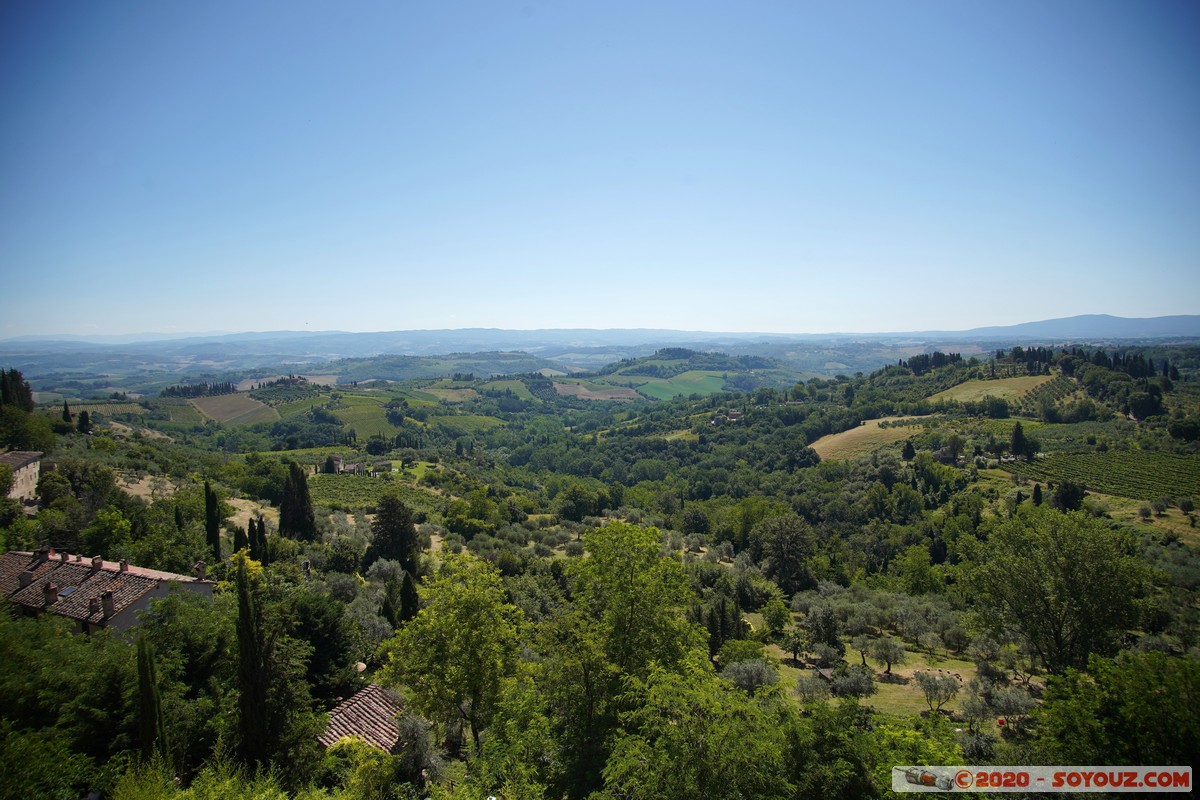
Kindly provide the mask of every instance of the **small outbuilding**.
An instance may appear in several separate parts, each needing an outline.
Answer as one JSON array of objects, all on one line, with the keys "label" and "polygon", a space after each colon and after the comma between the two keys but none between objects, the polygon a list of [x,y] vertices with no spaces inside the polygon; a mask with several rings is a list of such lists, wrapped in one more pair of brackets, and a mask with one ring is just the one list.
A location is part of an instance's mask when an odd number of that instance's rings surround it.
[{"label": "small outbuilding", "polygon": [[359,738],[374,748],[390,754],[398,753],[400,734],[398,718],[403,712],[403,704],[399,695],[376,684],[370,684],[339,704],[330,712],[326,731],[317,739],[326,749],[345,737]]}]

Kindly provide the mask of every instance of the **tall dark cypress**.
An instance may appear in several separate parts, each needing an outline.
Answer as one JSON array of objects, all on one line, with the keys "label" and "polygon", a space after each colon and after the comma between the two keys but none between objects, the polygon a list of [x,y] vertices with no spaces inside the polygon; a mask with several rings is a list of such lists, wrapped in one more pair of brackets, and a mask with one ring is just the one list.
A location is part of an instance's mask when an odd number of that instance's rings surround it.
[{"label": "tall dark cypress", "polygon": [[267,700],[269,684],[267,645],[265,641],[263,616],[253,581],[244,558],[239,558],[236,576],[238,604],[238,615],[236,627],[238,646],[238,712],[239,754],[244,765],[252,770],[264,767],[268,750],[268,717]]},{"label": "tall dark cypress", "polygon": [[414,618],[419,610],[419,597],[416,585],[411,573],[406,571],[401,585],[400,596],[400,606],[398,616],[400,621],[405,622]]},{"label": "tall dark cypress", "polygon": [[235,526],[233,533],[233,548],[234,552],[240,552],[249,548],[249,541],[246,530],[240,526]]},{"label": "tall dark cypress", "polygon": [[139,636],[137,644],[138,690],[138,718],[139,742],[143,758],[148,760],[156,753],[168,772],[170,771],[170,748],[155,667],[153,647],[145,636]]},{"label": "tall dark cypress", "polygon": [[205,505],[205,519],[206,539],[210,550],[213,554],[213,564],[221,562],[220,535],[220,516],[218,499],[215,493],[211,488],[210,484],[207,480],[204,485]]},{"label": "tall dark cypress", "polygon": [[67,423],[71,423],[73,418],[67,401],[63,400],[63,406],[62,417],[63,421]]},{"label": "tall dark cypress", "polygon": [[412,511],[393,493],[385,493],[377,503],[376,518],[372,524],[373,541],[365,553],[363,566],[367,569],[376,559],[383,558],[398,561],[406,572],[417,574],[419,566],[419,538],[414,524]]},{"label": "tall dark cypress", "polygon": [[315,517],[308,489],[306,474],[298,464],[293,462],[289,464],[289,472],[285,481],[280,510],[280,533],[304,541],[312,541],[316,535]]},{"label": "tall dark cypress", "polygon": [[265,521],[260,516],[257,520],[251,519],[250,543],[251,557],[265,565],[268,563],[268,554],[266,536],[265,537],[266,529]]}]

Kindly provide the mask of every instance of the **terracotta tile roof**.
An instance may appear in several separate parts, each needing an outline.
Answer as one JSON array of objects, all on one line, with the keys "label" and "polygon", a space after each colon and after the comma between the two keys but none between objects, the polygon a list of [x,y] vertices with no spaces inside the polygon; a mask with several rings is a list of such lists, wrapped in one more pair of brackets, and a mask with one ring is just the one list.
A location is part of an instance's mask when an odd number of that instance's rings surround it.
[{"label": "terracotta tile roof", "polygon": [[378,685],[371,684],[338,705],[330,712],[327,729],[318,739],[323,746],[329,747],[344,737],[356,737],[379,749],[389,753],[395,752],[399,737],[397,718],[403,711],[403,705],[398,695]]},{"label": "terracotta tile roof", "polygon": [[[0,592],[17,604],[33,610],[46,608],[46,587],[53,582],[57,590],[56,599],[50,608],[54,613],[84,622],[100,624],[110,617],[116,616],[162,582],[197,583],[196,577],[126,566],[123,570],[120,563],[69,555],[64,562],[62,555],[51,553],[44,557],[36,553],[11,551],[0,556]],[[107,592],[112,592],[112,612],[106,616],[102,599]],[[31,576],[28,585],[21,587],[21,575],[28,572]]]}]

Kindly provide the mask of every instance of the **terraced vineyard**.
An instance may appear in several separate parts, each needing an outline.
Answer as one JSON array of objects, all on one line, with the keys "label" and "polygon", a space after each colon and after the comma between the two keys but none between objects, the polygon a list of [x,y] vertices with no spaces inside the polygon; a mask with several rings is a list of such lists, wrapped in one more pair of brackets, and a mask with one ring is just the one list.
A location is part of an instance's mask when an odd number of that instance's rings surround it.
[{"label": "terraced vineyard", "polygon": [[124,402],[122,403],[86,403],[70,404],[70,410],[74,415],[86,410],[90,416],[99,415],[109,417],[120,414],[145,415],[148,409],[136,403]]},{"label": "terraced vineyard", "polygon": [[1006,464],[1005,469],[1031,478],[1054,482],[1068,481],[1080,484],[1093,491],[1132,498],[1149,500],[1161,497],[1192,496],[1200,492],[1200,458],[1162,453],[1138,451],[1111,451],[1100,453],[1055,454],[1030,464]]}]

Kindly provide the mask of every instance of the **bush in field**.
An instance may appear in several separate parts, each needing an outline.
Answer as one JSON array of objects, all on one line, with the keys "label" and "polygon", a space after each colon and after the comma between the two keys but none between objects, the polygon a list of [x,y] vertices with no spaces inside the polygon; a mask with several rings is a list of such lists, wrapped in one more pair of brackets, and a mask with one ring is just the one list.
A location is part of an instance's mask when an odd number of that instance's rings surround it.
[{"label": "bush in field", "polygon": [[767,659],[759,658],[740,661],[730,664],[722,670],[721,675],[739,688],[753,695],[760,688],[778,683],[778,675],[776,669]]}]

